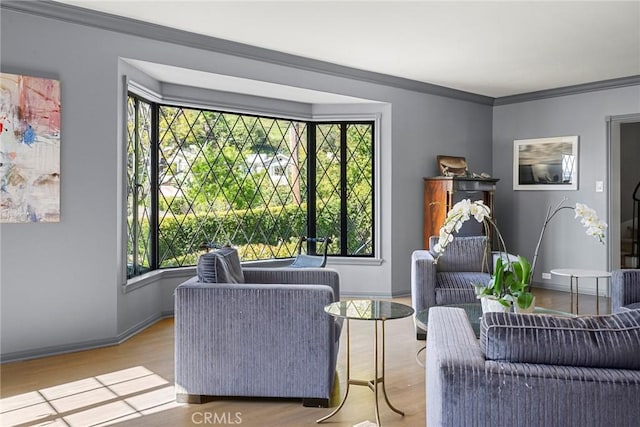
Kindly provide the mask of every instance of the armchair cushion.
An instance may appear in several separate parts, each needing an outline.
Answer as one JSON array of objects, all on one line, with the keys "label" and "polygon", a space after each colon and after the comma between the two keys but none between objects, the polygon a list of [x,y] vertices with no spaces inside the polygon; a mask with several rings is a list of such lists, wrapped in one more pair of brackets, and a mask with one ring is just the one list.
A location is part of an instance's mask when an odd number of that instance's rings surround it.
[{"label": "armchair cushion", "polygon": [[244,283],[244,277],[238,253],[235,248],[228,247],[224,247],[200,256],[198,260],[197,269],[198,282],[209,283]]},{"label": "armchair cushion", "polygon": [[456,304],[476,301],[475,289],[470,285],[475,284],[486,285],[491,278],[490,274],[479,272],[445,272],[443,273],[436,273],[436,280],[437,286],[435,289],[435,299],[436,305],[441,305]]},{"label": "armchair cushion", "polygon": [[487,360],[540,364],[626,369],[640,369],[640,310],[603,316],[564,317],[524,314],[488,312],[484,314],[481,323],[480,345]]}]

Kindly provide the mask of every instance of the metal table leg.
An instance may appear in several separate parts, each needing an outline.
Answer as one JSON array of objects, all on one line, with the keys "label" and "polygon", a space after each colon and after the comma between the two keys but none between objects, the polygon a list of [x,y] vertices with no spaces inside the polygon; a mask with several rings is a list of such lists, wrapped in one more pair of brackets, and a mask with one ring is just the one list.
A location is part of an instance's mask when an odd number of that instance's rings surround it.
[{"label": "metal table leg", "polygon": [[[350,378],[350,347],[349,324],[349,319],[346,319],[347,337],[347,360],[346,373],[347,377],[345,394],[341,402],[337,408],[328,415],[317,420],[316,422],[320,423],[330,418],[340,411],[346,401],[349,391],[350,385],[368,386],[374,393],[374,399],[376,422],[378,426],[381,426],[378,401],[379,395],[379,384],[381,384],[382,392],[386,402],[390,409],[404,417],[404,412],[400,411],[392,405],[388,397],[384,381],[385,373],[385,320],[379,320],[382,322],[381,337],[381,347],[382,357],[379,365],[379,355],[378,328],[378,320],[374,321],[375,326],[374,347],[374,378],[370,380],[359,380]],[[381,370],[381,376],[378,375]]]},{"label": "metal table leg", "polygon": [[316,421],[318,424],[330,418],[336,414],[343,407],[349,393],[349,387],[351,383],[350,374],[350,341],[349,322],[349,318],[345,319],[346,325],[346,375],[347,379],[346,384],[346,390],[344,396],[339,404],[334,411],[333,411],[328,415],[321,418]]},{"label": "metal table leg", "polygon": [[[399,410],[392,405],[389,399],[387,394],[384,380],[385,374],[385,322],[386,321],[382,320],[382,377],[380,382],[382,382],[382,387],[385,400],[390,409],[402,416],[405,416],[404,412]],[[376,403],[377,405],[377,398]]]},{"label": "metal table leg", "polygon": [[600,278],[596,277],[596,314],[599,315],[599,279]]},{"label": "metal table leg", "polygon": [[576,275],[575,279],[576,289],[576,315],[580,314],[579,313],[579,279]]}]

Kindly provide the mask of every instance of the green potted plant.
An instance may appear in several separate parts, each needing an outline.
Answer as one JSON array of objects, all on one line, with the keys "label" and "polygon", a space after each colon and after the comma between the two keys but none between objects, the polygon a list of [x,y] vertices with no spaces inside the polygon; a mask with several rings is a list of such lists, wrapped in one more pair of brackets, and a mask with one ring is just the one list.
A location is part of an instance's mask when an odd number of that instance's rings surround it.
[{"label": "green potted plant", "polygon": [[[532,311],[534,304],[534,296],[530,291],[529,277],[530,279],[531,266],[527,259],[519,255],[516,260],[510,260],[504,261],[501,256],[497,259],[494,271],[492,277],[487,286],[476,286],[476,292],[479,299],[486,298],[496,301],[503,306],[506,312],[513,306],[515,311],[522,312]],[[496,307],[490,307],[488,303],[484,301],[483,311],[496,311]]]}]

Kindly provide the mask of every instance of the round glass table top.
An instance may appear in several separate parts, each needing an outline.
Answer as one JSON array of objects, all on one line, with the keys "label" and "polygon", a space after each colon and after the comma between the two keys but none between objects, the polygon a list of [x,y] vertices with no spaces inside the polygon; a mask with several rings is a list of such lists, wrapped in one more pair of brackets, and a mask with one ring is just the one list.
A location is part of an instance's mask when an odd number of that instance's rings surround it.
[{"label": "round glass table top", "polygon": [[356,299],[334,302],[324,307],[325,312],[333,316],[350,319],[365,320],[383,320],[403,318],[410,316],[414,313],[414,309],[406,305],[394,302],[388,301],[365,299]]}]

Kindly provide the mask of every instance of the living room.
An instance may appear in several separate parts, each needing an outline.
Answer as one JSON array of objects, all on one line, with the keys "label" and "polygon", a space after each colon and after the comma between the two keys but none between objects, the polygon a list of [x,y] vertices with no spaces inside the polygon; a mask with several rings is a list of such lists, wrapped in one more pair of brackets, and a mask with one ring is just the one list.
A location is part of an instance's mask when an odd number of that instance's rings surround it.
[{"label": "living room", "polygon": [[[2,2],[1,71],[60,80],[61,94],[60,223],[2,224],[2,362],[11,362],[119,344],[173,314],[175,286],[195,274],[195,267],[157,271],[143,279],[127,281],[125,259],[125,110],[128,78],[166,97],[185,98],[201,104],[219,95],[218,103],[268,114],[325,117],[365,115],[379,119],[376,165],[376,215],[374,256],[366,259],[333,258],[328,265],[339,272],[342,297],[406,298],[410,293],[412,251],[422,247],[423,201],[422,178],[439,174],[435,158],[439,155],[464,156],[471,170],[498,178],[494,211],[511,252],[532,256],[546,208],[564,198],[589,205],[609,224],[609,233],[620,232],[615,225],[616,183],[621,169],[633,169],[634,157],[620,156],[618,165],[610,162],[616,146],[615,130],[640,120],[640,65],[638,41],[638,2],[626,2],[607,7],[605,2],[563,4],[563,16],[586,15],[573,28],[589,27],[601,44],[583,46],[589,52],[625,51],[603,62],[603,77],[570,81],[550,87],[522,86],[520,91],[501,94],[498,82],[485,94],[371,72],[233,42],[100,13],[57,2]],[[576,191],[519,191],[512,189],[514,140],[578,135],[579,139],[579,185]],[[568,281],[542,279],[541,273],[560,267],[614,270],[616,255],[613,238],[604,245],[595,244],[568,213],[557,217],[545,237],[534,281],[540,288],[567,292]],[[200,76],[226,77],[227,91],[216,88],[193,89]],[[590,76],[580,63],[549,63],[546,69],[575,68]],[[157,79],[170,73],[184,77],[182,84]],[[534,33],[523,51],[538,49]],[[537,77],[521,72],[521,81],[535,81]],[[390,62],[396,59],[386,50],[378,54]],[[234,83],[250,92],[233,94]],[[284,96],[267,95],[265,84]],[[596,290],[585,282],[583,292],[593,294]],[[524,10],[519,15],[523,23],[529,14]],[[596,191],[597,182],[604,182],[603,191]],[[463,71],[473,75],[473,65]]]}]

